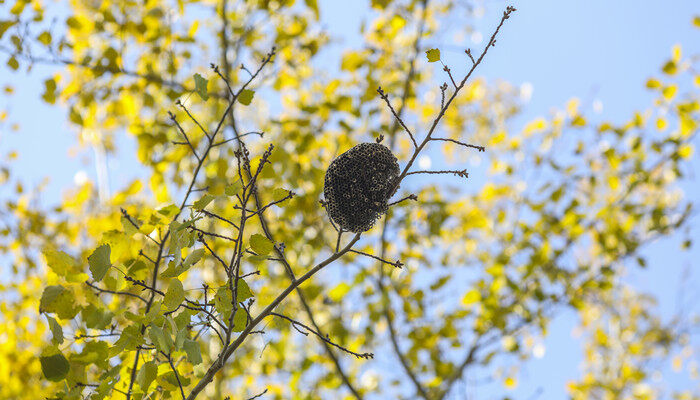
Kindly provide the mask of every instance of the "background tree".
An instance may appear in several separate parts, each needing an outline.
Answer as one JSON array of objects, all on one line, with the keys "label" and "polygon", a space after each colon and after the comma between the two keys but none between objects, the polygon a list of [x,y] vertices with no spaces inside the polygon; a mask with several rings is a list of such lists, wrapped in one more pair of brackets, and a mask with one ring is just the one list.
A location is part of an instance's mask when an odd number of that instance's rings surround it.
[{"label": "background tree", "polygon": [[[143,175],[112,196],[89,183],[79,186],[57,209],[44,209],[11,175],[11,154],[4,167],[4,184],[16,192],[3,206],[3,251],[11,256],[13,277],[3,288],[0,358],[0,394],[4,398],[60,397],[65,398],[194,398],[253,397],[264,392],[268,398],[460,398],[454,387],[467,373],[496,378],[507,387],[515,385],[518,366],[531,355],[532,338],[545,336],[552,317],[566,309],[579,311],[588,342],[587,373],[568,389],[574,398],[644,398],[668,394],[650,378],[652,366],[697,333],[694,316],[681,313],[670,321],[651,314],[621,278],[625,269],[644,262],[639,253],[649,242],[685,227],[694,208],[678,191],[677,180],[688,172],[698,121],[697,58],[675,49],[661,76],[646,83],[660,95],[648,111],[633,114],[627,123],[590,125],[575,101],[553,116],[512,129],[521,105],[513,87],[472,78],[462,89],[460,82],[490,46],[465,53],[463,65],[442,66],[432,75],[441,53],[425,44],[460,3],[431,1],[372,1],[376,17],[365,26],[364,47],[344,52],[339,76],[325,75],[313,60],[331,38],[319,24],[316,1],[225,1],[217,2],[65,2],[59,6],[15,0],[0,23],[0,50],[7,54],[9,70],[29,69],[39,64],[61,65],[60,72],[45,79],[44,102],[66,104],[79,140],[106,154],[115,151],[118,135],[136,136]],[[407,174],[386,217],[365,235],[339,237],[320,203],[325,171],[333,158],[357,144],[382,137],[405,169],[426,137],[454,163],[454,175],[425,182]],[[464,188],[462,162],[476,153],[468,144],[487,148],[481,155],[491,166],[486,185]],[[287,289],[290,295],[254,327],[249,324]],[[322,260],[336,263],[296,286]],[[385,374],[370,353],[391,361],[392,371]]]}]

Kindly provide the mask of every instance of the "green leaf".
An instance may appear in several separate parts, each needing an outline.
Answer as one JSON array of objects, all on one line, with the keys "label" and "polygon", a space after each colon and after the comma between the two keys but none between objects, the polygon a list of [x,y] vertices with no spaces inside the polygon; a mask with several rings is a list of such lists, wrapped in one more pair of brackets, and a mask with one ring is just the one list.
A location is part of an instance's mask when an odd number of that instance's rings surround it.
[{"label": "green leaf", "polygon": [[57,353],[52,355],[40,357],[41,368],[45,378],[50,381],[54,382],[58,382],[65,378],[70,369],[70,365],[67,359],[60,353]]},{"label": "green leaf", "polygon": [[93,305],[88,305],[87,307],[83,307],[81,312],[82,318],[85,323],[87,328],[92,329],[105,329],[110,323],[113,317],[113,315],[110,311],[106,310],[102,310]]},{"label": "green leaf", "polygon": [[279,201],[283,199],[288,196],[289,196],[290,192],[291,191],[281,188],[277,188],[273,190],[273,201]]},{"label": "green leaf", "polygon": [[188,330],[186,329],[180,329],[182,330],[178,330],[175,341],[175,346],[174,350],[177,351],[181,350],[188,335]]},{"label": "green leaf", "polygon": [[205,194],[203,197],[193,203],[193,208],[197,210],[201,210],[205,208],[212,200],[216,197],[210,194]]},{"label": "green leaf", "polygon": [[195,74],[194,76],[195,84],[195,90],[198,95],[205,101],[209,98],[207,86],[208,86],[208,80],[204,78],[199,74]]},{"label": "green leaf", "polygon": [[242,188],[243,187],[240,181],[241,180],[236,180],[236,181],[226,187],[224,193],[228,196],[232,196],[238,193]]},{"label": "green leaf", "polygon": [[236,332],[240,332],[244,330],[247,324],[247,313],[242,308],[238,308],[234,316],[234,322],[233,331]]},{"label": "green leaf", "polygon": [[51,32],[45,31],[41,33],[37,38],[41,43],[47,46],[51,44],[52,38],[52,37],[50,33]]},{"label": "green leaf", "polygon": [[64,252],[57,250],[51,246],[48,246],[43,249],[42,253],[45,258],[49,268],[58,275],[64,277],[73,271],[76,265],[75,260],[69,255]]},{"label": "green leaf", "polygon": [[203,257],[205,253],[205,249],[196,249],[189,253],[186,257],[182,263],[182,266],[186,269],[195,264]]},{"label": "green leaf", "polygon": [[438,49],[430,49],[426,51],[426,55],[428,60],[428,62],[435,62],[440,60],[440,50]]},{"label": "green leaf", "polygon": [[147,314],[146,312],[145,319],[149,322],[151,322],[156,319],[159,315],[161,310],[162,302],[160,301],[156,301],[151,308]]},{"label": "green leaf", "polygon": [[126,349],[132,350],[136,350],[136,347],[144,343],[144,337],[141,332],[140,328],[141,324],[133,324],[135,325],[130,325],[123,329],[118,340],[114,344],[110,351],[110,356],[114,356],[117,355]]},{"label": "green leaf", "polygon": [[8,29],[17,23],[16,21],[8,20],[2,20],[4,21],[0,21],[0,39]]},{"label": "green leaf", "polygon": [[93,251],[93,252],[88,258],[89,267],[93,277],[94,281],[101,281],[104,277],[109,269],[111,265],[110,257],[111,253],[111,247],[107,244],[103,244]]},{"label": "green leaf", "polygon": [[247,283],[244,279],[239,278],[238,280],[237,289],[237,302],[241,302],[249,298],[253,297],[253,294]]},{"label": "green leaf", "polygon": [[7,64],[11,69],[16,70],[19,68],[19,64],[15,56],[13,56],[8,59]]},{"label": "green leaf", "polygon": [[163,303],[167,310],[171,311],[177,308],[185,299],[185,295],[183,287],[181,282],[177,279],[171,279],[168,289],[164,297]]},{"label": "green leaf", "polygon": [[191,364],[196,365],[200,364],[203,360],[202,359],[200,347],[198,342],[189,339],[184,341],[183,347],[188,359]]},{"label": "green leaf", "polygon": [[166,217],[167,218],[171,218],[178,214],[180,210],[179,207],[174,204],[171,204],[158,210],[158,213]]},{"label": "green leaf", "polygon": [[40,299],[40,312],[55,313],[62,319],[71,319],[77,314],[78,310],[75,306],[75,300],[72,291],[69,290],[60,285],[54,285],[45,288]]},{"label": "green leaf", "polygon": [[162,329],[156,326],[151,325],[149,329],[149,336],[154,345],[158,348],[157,349],[166,353],[169,353],[171,349],[171,345],[172,339],[168,337],[166,340],[166,335]]},{"label": "green leaf", "polygon": [[121,218],[121,222],[123,230],[126,235],[131,236],[136,233],[138,232],[138,231],[137,227],[132,224],[127,217],[123,216]]},{"label": "green leaf", "polygon": [[143,364],[136,377],[136,381],[144,392],[146,392],[150,386],[152,382],[156,379],[157,375],[157,365],[154,361],[150,361]]},{"label": "green leaf", "polygon": [[242,104],[245,105],[250,105],[251,102],[254,96],[254,91],[246,89],[245,89],[240,92],[240,93],[238,97],[238,101]]},{"label": "green leaf", "polygon": [[42,294],[40,301],[40,311],[48,311],[52,305],[66,289],[62,286],[58,285],[52,285],[54,286],[49,286],[45,288]]},{"label": "green leaf", "polygon": [[264,236],[260,234],[255,234],[250,237],[249,243],[255,253],[262,256],[267,255],[273,250],[273,243],[268,239]]},{"label": "green leaf", "polygon": [[[232,295],[228,285],[226,285],[219,288],[216,293],[214,300],[215,308],[224,318],[228,318],[232,310],[232,306],[231,301]],[[254,296],[246,281],[243,279],[239,279],[237,287],[237,302],[241,302]]]},{"label": "green leaf", "polygon": [[227,317],[231,313],[232,307],[231,301],[232,295],[228,287],[229,286],[221,286],[217,291],[215,295],[214,302],[215,308],[223,317]]},{"label": "green leaf", "polygon": [[49,327],[52,333],[52,343],[56,345],[62,344],[64,340],[62,328],[56,320],[50,316],[46,315],[48,321]]}]

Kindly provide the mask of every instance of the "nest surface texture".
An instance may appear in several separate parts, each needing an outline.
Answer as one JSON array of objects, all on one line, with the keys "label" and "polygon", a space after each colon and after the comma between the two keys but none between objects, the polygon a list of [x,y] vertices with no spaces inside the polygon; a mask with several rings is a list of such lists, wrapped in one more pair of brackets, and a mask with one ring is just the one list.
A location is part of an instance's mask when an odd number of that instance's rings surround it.
[{"label": "nest surface texture", "polygon": [[357,233],[369,230],[380,216],[388,210],[388,200],[396,190],[395,183],[400,173],[398,162],[396,158],[387,147],[378,143],[362,143],[343,153],[332,161],[325,175],[324,188],[324,195],[326,202],[326,208],[331,219],[343,230]]}]

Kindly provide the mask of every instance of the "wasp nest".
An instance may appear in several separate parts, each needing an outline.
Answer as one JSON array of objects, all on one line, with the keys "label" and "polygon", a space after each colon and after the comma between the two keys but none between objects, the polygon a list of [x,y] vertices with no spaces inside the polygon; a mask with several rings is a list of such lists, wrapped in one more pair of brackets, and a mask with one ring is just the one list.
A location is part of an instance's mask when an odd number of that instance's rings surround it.
[{"label": "wasp nest", "polygon": [[400,172],[397,160],[388,148],[378,143],[362,143],[345,152],[332,161],[325,175],[324,190],[327,211],[331,219],[343,230],[357,233],[369,230],[378,218],[387,211],[389,198],[394,194],[397,188],[396,181]]}]

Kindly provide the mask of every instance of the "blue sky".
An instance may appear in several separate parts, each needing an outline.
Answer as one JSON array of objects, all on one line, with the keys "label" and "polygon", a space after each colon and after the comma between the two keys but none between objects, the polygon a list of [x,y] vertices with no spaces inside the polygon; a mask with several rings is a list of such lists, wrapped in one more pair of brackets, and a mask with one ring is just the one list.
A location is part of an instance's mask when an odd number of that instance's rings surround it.
[{"label": "blue sky", "polygon": [[[700,0],[643,1],[575,0],[531,0],[513,3],[518,9],[478,72],[491,80],[504,80],[532,90],[530,99],[516,123],[547,115],[553,107],[561,108],[570,97],[578,97],[594,121],[598,118],[619,122],[628,118],[633,111],[650,107],[653,97],[643,86],[646,79],[659,73],[660,66],[669,57],[671,46],[681,43],[684,53],[700,54],[700,30],[692,28],[692,15],[700,15]],[[84,149],[75,151],[76,133],[68,127],[64,108],[46,106],[40,99],[44,84],[35,77],[52,73],[51,67],[36,66],[31,74],[0,72],[0,86],[10,83],[17,89],[9,106],[10,120],[20,123],[20,131],[12,132],[0,125],[0,154],[17,149],[20,158],[13,165],[14,173],[30,186],[49,176],[50,181],[41,201],[46,205],[57,203],[64,188],[73,184],[75,176],[81,171],[94,180],[96,176],[92,151]],[[571,333],[577,322],[574,314],[564,313],[554,320],[547,340],[545,356],[527,364],[511,397],[517,399],[528,399],[541,386],[544,390],[539,399],[565,399],[565,382],[579,376],[580,346]],[[652,244],[646,252],[649,257],[649,269],[630,273],[628,279],[635,287],[652,292],[660,301],[659,308],[665,315],[673,312],[683,266],[696,271],[700,252],[697,246],[686,252],[678,251],[681,237],[677,236]],[[359,26],[368,14],[368,0],[320,0],[321,18],[333,36],[345,38],[323,57],[336,66],[343,48],[360,46]],[[120,139],[120,155],[109,163],[112,190],[116,189],[135,174],[132,139]],[[482,48],[484,39],[479,43],[477,34],[465,36],[463,43],[449,42],[454,38],[442,37],[437,42],[428,40],[429,45],[442,48],[443,59],[450,65],[462,65],[463,61],[462,47]],[[475,2],[485,11],[481,17],[472,21],[483,37],[489,35],[507,3],[499,0]],[[682,184],[690,199],[700,199],[700,186],[696,181],[700,166],[697,148],[693,161],[694,173]],[[687,384],[686,377],[670,375],[669,385]],[[496,392],[477,390],[474,394],[479,398],[491,398]],[[690,235],[700,239],[700,229],[696,227]],[[691,281],[698,283],[697,272],[692,272]],[[8,196],[0,188],[0,199]],[[7,104],[0,103],[0,109],[7,108]]]}]

